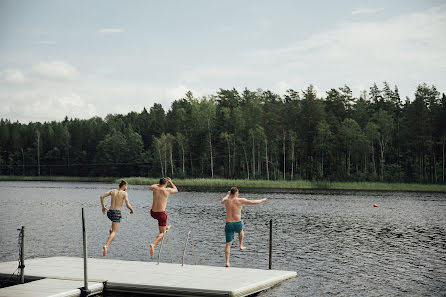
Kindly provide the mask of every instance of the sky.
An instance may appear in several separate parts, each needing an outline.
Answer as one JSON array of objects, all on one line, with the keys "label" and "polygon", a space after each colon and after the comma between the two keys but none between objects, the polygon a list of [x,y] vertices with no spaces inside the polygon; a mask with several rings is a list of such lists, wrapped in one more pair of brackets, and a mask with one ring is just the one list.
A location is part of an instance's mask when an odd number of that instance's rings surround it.
[{"label": "sky", "polygon": [[179,99],[190,89],[196,97],[216,94],[219,88],[230,89],[272,90],[282,96],[290,88],[299,91],[313,84],[321,97],[330,89],[348,85],[357,97],[375,82],[381,87],[386,80],[392,87],[397,84],[403,101],[406,96],[412,97],[419,83],[434,84],[440,92],[446,92],[446,1],[380,1],[351,0],[347,1],[263,1],[259,0],[245,1],[115,1],[111,0],[97,1],[43,0],[38,1],[0,0],[0,118],[23,122],[62,120],[66,115],[70,118],[85,118],[148,109],[155,103],[160,103],[168,110],[172,101]]}]

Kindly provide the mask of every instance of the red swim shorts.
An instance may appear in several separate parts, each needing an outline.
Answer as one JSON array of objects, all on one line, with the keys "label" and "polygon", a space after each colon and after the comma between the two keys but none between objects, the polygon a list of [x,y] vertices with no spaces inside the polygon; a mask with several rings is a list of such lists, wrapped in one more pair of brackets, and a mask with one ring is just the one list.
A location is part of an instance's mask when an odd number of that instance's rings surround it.
[{"label": "red swim shorts", "polygon": [[153,218],[157,220],[158,220],[158,225],[161,226],[166,226],[167,224],[167,215],[166,211],[159,212],[155,212],[151,210],[150,213]]}]

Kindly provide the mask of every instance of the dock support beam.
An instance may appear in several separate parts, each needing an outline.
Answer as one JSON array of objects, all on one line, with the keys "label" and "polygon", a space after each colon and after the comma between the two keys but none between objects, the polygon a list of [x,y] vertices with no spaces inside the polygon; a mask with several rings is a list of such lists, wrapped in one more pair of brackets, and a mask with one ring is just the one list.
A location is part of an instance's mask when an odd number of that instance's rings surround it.
[{"label": "dock support beam", "polygon": [[82,208],[82,221],[83,241],[83,250],[84,270],[84,287],[80,289],[81,291],[81,297],[85,297],[89,295],[91,292],[88,288],[88,283],[87,264],[88,251],[87,248],[87,238],[86,234],[85,221],[84,208]]},{"label": "dock support beam", "polygon": [[269,230],[270,228],[269,237],[269,269],[272,269],[272,224],[273,220],[271,219],[270,218],[270,223]]},{"label": "dock support beam", "polygon": [[24,284],[24,270],[25,266],[24,261],[24,248],[25,232],[25,228],[23,225],[20,230],[20,261],[19,265],[20,271],[20,283],[23,284]]}]

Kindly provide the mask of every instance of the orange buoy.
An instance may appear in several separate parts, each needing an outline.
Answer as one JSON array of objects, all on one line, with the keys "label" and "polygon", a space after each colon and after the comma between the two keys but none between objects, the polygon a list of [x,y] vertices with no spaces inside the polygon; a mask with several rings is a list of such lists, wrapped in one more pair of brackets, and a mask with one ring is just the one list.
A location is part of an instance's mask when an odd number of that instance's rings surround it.
[{"label": "orange buoy", "polygon": [[374,204],[373,207],[378,207],[378,205],[376,204]]}]

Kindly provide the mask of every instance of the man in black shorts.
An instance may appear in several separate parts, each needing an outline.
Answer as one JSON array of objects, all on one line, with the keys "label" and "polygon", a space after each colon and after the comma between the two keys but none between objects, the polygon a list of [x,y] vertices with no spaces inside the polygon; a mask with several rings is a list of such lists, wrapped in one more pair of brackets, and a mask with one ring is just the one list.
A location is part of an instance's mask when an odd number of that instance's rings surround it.
[{"label": "man in black shorts", "polygon": [[[126,191],[128,184],[126,181],[122,180],[120,184],[118,189],[113,189],[107,192],[100,196],[101,203],[102,207],[102,211],[104,215],[107,213],[107,217],[112,221],[112,225],[109,231],[109,236],[107,242],[103,247],[103,256],[107,256],[107,250],[114,238],[119,229],[121,217],[122,217],[121,212],[122,206],[125,200],[126,206],[130,211],[132,215],[134,211],[132,207],[129,202],[128,195]],[[108,211],[104,203],[104,198],[111,195],[111,205]]]}]

